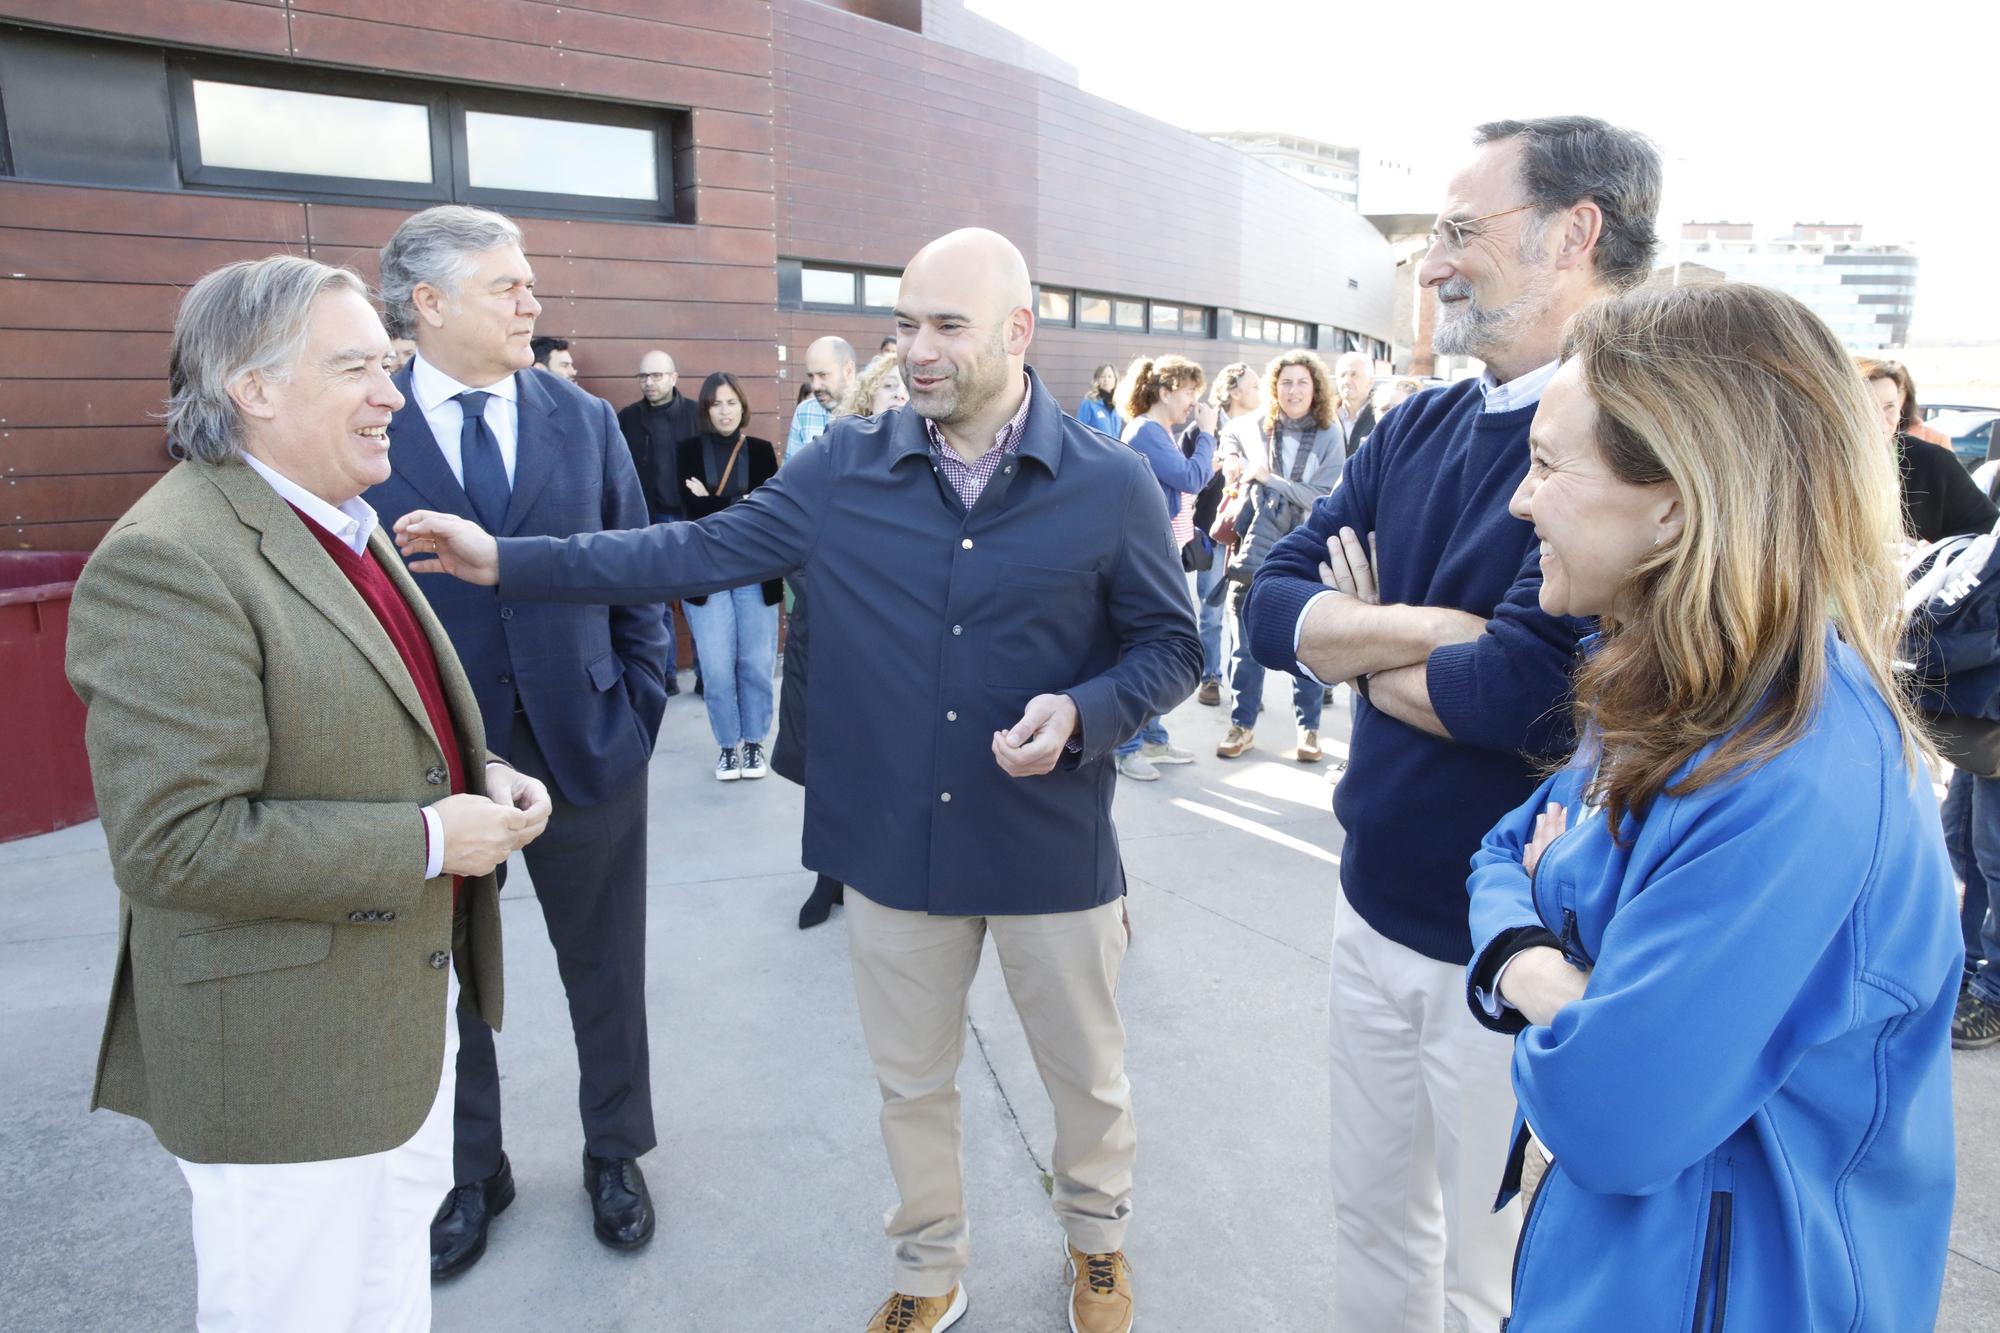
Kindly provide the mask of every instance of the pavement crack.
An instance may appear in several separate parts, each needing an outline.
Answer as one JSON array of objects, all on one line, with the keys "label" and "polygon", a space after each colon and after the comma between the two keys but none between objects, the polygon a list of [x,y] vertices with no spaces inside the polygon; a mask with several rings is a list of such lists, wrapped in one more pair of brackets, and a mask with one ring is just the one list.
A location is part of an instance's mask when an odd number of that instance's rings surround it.
[{"label": "pavement crack", "polygon": [[1048,1167],[1041,1159],[1027,1135],[997,1068],[988,1051],[985,1039],[976,1022],[969,1017],[967,1023],[976,1044],[980,1058],[999,1096],[1007,1118],[1012,1125],[1027,1156],[1036,1169],[1046,1191],[1052,1189],[1053,1176]]},{"label": "pavement crack", "polygon": [[2000,1275],[2000,1268],[1985,1262],[1973,1256],[1954,1246],[1948,1247],[1949,1253],[1987,1272]]}]

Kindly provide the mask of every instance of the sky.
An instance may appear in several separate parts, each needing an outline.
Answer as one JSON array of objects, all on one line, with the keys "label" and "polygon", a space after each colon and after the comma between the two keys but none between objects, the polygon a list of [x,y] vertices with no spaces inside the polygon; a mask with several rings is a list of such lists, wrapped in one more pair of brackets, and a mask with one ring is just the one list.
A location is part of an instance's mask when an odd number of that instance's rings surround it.
[{"label": "sky", "polygon": [[1804,221],[1861,222],[1866,240],[1911,244],[1921,258],[1912,341],[2000,341],[1996,285],[1984,251],[2000,225],[2000,16],[1982,0],[1860,5],[1694,0],[1669,6],[1483,5],[1431,0],[1408,6],[1302,0],[1232,0],[1225,5],[1174,0],[967,0],[969,8],[1018,32],[1077,68],[1083,89],[1191,130],[1287,130],[1411,164],[1409,211],[1433,212],[1445,181],[1469,151],[1469,128],[1485,120],[1559,113],[1591,114],[1648,133],[1660,147],[1667,170],[1661,231],[1669,246],[1681,220],[1753,222],[1762,236]]}]

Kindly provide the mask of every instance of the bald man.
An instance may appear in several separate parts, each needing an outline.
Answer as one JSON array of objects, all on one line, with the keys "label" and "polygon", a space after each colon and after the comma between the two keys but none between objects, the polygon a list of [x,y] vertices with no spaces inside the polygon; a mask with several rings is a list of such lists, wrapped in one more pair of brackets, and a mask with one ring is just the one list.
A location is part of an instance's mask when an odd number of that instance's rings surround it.
[{"label": "bald man", "polygon": [[806,361],[810,394],[795,407],[787,440],[787,458],[794,451],[815,441],[827,428],[833,412],[856,378],[856,357],[850,342],[837,336],[827,336],[816,340],[808,347]]},{"label": "bald man", "polygon": [[1334,380],[1340,399],[1336,414],[1346,443],[1346,452],[1350,457],[1373,430],[1377,415],[1371,402],[1374,386],[1373,364],[1367,354],[1359,351],[1349,351],[1337,358],[1334,365]]},{"label": "bald man", "polygon": [[[964,1315],[969,1248],[955,1076],[964,1048],[967,993],[990,933],[1055,1112],[1053,1207],[1066,1238],[1069,1326],[1084,1333],[1124,1333],[1132,1323],[1132,1289],[1124,1253],[1136,1142],[1115,986],[1125,949],[1124,878],[1111,814],[1116,744],[1193,692],[1201,651],[1160,488],[1141,455],[1074,422],[1025,363],[1036,325],[1027,270],[1016,248],[995,233],[969,229],[932,242],[905,269],[895,318],[910,407],[834,422],[825,448],[809,448],[743,501],[701,522],[564,540],[497,540],[452,515],[409,514],[397,529],[414,566],[500,587],[507,598],[656,602],[806,570],[814,598],[804,864],[846,884],[850,948],[862,1026],[883,1098],[882,1131],[901,1199],[887,1219],[895,1286],[868,1329],[936,1333]],[[1053,1310],[998,1322],[1046,1325]]]}]

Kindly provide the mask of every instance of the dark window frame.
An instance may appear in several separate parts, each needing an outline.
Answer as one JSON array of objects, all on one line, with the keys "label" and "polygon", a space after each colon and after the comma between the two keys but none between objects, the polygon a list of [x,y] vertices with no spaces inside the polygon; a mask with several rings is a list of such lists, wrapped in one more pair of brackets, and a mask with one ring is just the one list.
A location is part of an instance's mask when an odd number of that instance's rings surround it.
[{"label": "dark window frame", "polygon": [[[1035,313],[1038,326],[1076,328],[1079,309],[1078,293],[1075,289],[1037,285],[1035,289]],[[1063,297],[1068,303],[1068,316],[1060,319],[1043,315],[1041,307],[1044,294]]]},{"label": "dark window frame", "polygon": [[10,177],[14,175],[13,161],[4,105],[4,98],[0,98],[0,176]]},{"label": "dark window frame", "polygon": [[[378,205],[386,201],[431,204],[456,202],[522,214],[686,224],[694,220],[677,215],[681,183],[674,172],[677,120],[690,114],[685,108],[645,107],[439,84],[340,70],[319,70],[168,50],[167,73],[178,169],[184,187],[307,197],[324,202]],[[216,167],[201,160],[193,90],[196,79],[289,91],[422,105],[429,109],[433,176],[429,184]],[[657,198],[639,199],[471,186],[465,115],[469,111],[547,120],[650,130],[654,137]]]},{"label": "dark window frame", "polygon": [[[893,314],[893,307],[865,304],[865,278],[871,276],[901,279],[903,271],[877,266],[783,256],[780,260],[780,308],[813,312],[886,316]],[[852,302],[847,304],[806,301],[803,294],[803,274],[806,269],[844,274],[851,280]]]}]

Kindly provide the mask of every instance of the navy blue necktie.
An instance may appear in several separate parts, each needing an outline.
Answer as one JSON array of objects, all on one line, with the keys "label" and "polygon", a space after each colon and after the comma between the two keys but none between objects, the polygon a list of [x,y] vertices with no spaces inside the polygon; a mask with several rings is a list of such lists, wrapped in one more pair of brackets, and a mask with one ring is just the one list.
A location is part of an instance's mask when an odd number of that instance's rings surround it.
[{"label": "navy blue necktie", "polygon": [[467,390],[455,396],[464,410],[460,439],[463,486],[471,502],[475,516],[487,532],[498,534],[510,502],[511,490],[497,440],[484,419],[483,409],[491,393]]}]

